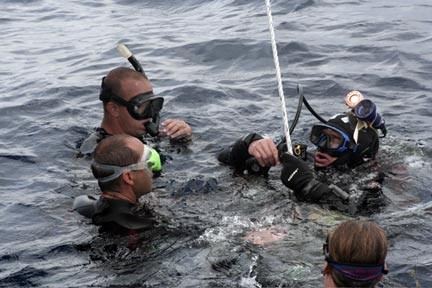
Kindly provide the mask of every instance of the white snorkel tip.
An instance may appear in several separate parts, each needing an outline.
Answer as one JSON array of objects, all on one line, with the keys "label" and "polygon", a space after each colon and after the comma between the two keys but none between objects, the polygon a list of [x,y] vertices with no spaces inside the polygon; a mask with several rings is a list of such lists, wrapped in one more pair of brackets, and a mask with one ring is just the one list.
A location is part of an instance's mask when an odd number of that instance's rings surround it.
[{"label": "white snorkel tip", "polygon": [[130,62],[136,71],[141,73],[145,76],[144,77],[148,79],[141,65],[137,59],[133,56],[132,52],[128,49],[126,45],[122,44],[118,44],[117,47],[116,47],[120,54]]},{"label": "white snorkel tip", "polygon": [[126,45],[122,44],[118,44],[120,45],[116,45],[118,46],[116,47],[119,52],[123,57],[127,59],[131,57],[132,56],[132,52],[128,49]]}]

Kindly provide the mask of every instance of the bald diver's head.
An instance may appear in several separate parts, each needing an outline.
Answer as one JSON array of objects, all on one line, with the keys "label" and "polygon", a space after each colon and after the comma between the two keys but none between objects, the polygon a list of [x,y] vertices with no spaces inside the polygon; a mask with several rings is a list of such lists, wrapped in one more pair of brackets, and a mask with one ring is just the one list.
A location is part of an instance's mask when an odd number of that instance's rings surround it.
[{"label": "bald diver's head", "polygon": [[107,76],[103,78],[101,88],[99,99],[103,102],[104,108],[104,117],[101,126],[110,134],[126,134],[137,137],[149,133],[158,135],[158,115],[163,106],[164,101],[162,97],[154,95],[152,85],[147,77],[141,73],[125,67],[118,67],[109,72]]}]

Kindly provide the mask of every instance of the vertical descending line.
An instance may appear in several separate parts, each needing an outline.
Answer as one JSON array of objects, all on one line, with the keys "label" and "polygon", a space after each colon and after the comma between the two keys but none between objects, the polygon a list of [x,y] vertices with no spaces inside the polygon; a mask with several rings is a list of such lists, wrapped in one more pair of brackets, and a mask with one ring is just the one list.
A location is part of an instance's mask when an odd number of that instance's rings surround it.
[{"label": "vertical descending line", "polygon": [[278,90],[281,103],[281,107],[283,115],[284,127],[284,132],[286,139],[287,148],[289,153],[293,155],[291,140],[289,130],[289,126],[284,94],[283,89],[280,68],[279,63],[276,43],[272,17],[270,0],[265,0],[266,4],[267,13],[270,33],[271,37],[271,41],[273,54],[273,58],[276,72],[276,76],[278,84]]}]

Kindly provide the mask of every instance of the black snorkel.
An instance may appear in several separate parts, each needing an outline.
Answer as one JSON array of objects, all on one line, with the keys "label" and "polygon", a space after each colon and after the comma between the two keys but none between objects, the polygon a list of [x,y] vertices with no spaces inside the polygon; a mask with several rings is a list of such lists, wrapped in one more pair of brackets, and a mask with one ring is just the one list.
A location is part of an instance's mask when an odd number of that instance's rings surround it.
[{"label": "black snorkel", "polygon": [[[142,73],[145,78],[148,79],[148,78],[142,66],[132,53],[127,47],[127,46],[123,44],[118,44],[117,49],[121,55],[129,61],[136,71]],[[145,127],[148,134],[154,137],[158,135],[159,134],[159,130],[160,118],[159,112],[155,113],[153,113],[152,117],[152,121],[148,122],[145,123]],[[162,109],[162,107],[159,108]]]}]

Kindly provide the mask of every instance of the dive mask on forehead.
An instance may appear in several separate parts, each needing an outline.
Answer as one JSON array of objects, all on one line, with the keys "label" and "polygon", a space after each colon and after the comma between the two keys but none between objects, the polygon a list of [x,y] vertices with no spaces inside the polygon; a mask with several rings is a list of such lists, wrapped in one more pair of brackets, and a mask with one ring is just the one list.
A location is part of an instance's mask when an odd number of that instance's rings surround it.
[{"label": "dive mask on forehead", "polygon": [[96,179],[100,182],[108,182],[113,180],[119,177],[124,171],[141,170],[145,170],[150,171],[157,172],[161,171],[162,167],[159,153],[154,149],[144,144],[144,149],[143,154],[139,162],[137,163],[121,167],[113,165],[101,164],[95,161],[91,164],[94,168],[104,170],[113,174],[103,177]]},{"label": "dive mask on forehead", "polygon": [[351,141],[350,137],[343,131],[335,127],[325,124],[318,124],[312,127],[310,136],[310,140],[313,144],[317,146],[319,150],[323,152],[328,154],[333,157],[338,157],[344,152],[348,150],[355,152],[357,148],[357,145]]}]

